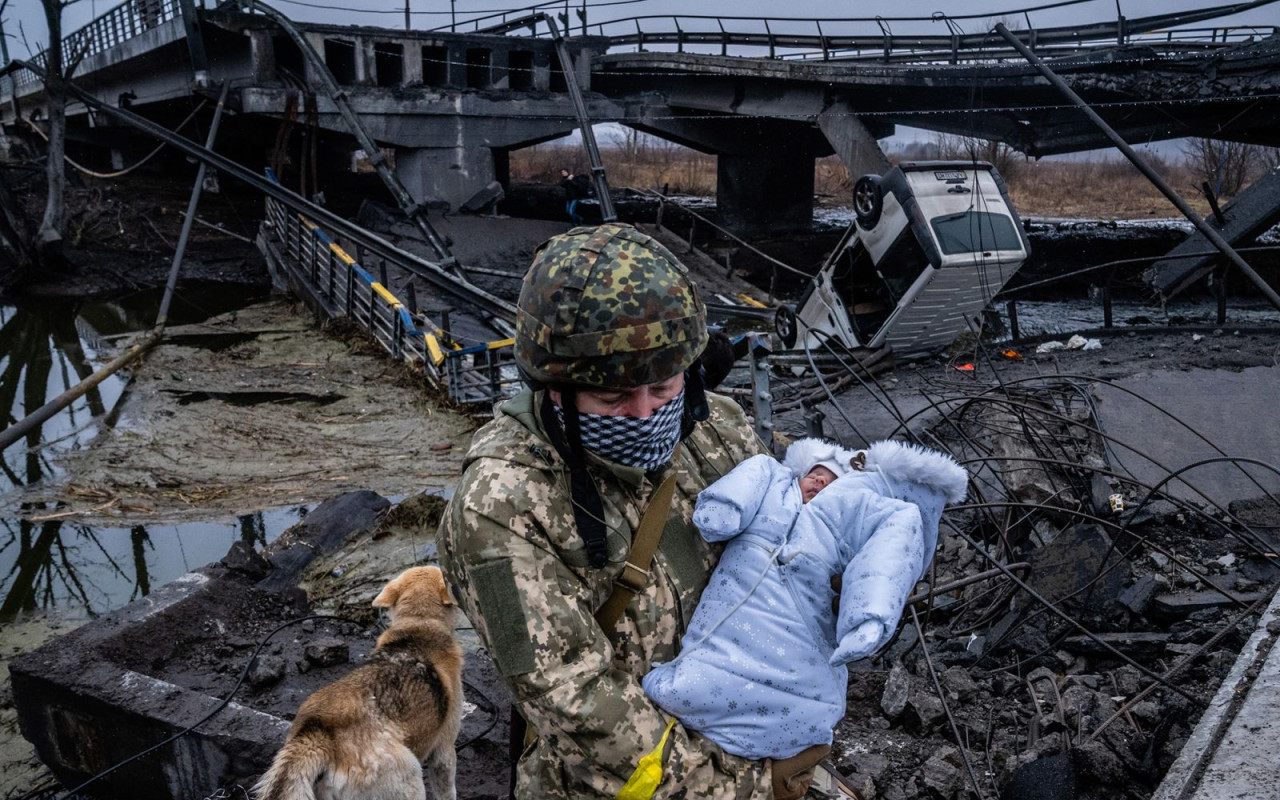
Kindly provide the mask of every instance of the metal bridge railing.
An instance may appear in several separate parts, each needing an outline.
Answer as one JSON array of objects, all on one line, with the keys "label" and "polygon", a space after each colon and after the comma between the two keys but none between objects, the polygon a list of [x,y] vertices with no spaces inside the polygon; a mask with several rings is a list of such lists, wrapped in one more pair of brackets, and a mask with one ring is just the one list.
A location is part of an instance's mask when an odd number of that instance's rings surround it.
[{"label": "metal bridge railing", "polygon": [[[954,63],[1006,59],[1017,54],[993,39],[990,46],[962,49],[955,43],[921,40],[914,43],[898,40],[887,49],[882,41],[865,41],[861,46],[837,48],[833,38],[824,42],[825,47],[789,52],[776,57],[782,60],[850,62],[867,61],[905,64]],[[1164,56],[1191,54],[1228,46],[1244,44],[1280,34],[1280,26],[1233,26],[1213,28],[1199,28],[1126,35],[1125,44],[1131,46],[1146,46]],[[1070,43],[1036,47],[1036,51],[1042,58],[1059,58],[1082,54],[1103,47],[1114,47],[1115,41]]]},{"label": "metal bridge railing", "polygon": [[[846,60],[874,58],[882,62],[954,63],[1016,57],[1018,53],[986,29],[990,15],[976,14],[947,15],[936,13],[928,17],[854,17],[802,18],[767,16],[719,16],[688,14],[639,15],[588,23],[581,13],[581,30],[609,39],[609,49],[633,47],[642,52],[650,47],[706,53],[718,49],[721,55],[729,55],[731,50],[767,49],[768,58]],[[1133,18],[1118,16],[1113,20],[1079,25],[1037,28],[1025,10],[1026,30],[1018,33],[1035,52],[1064,55],[1128,44],[1140,44],[1173,54],[1193,49],[1217,48],[1275,34],[1276,25],[1235,26],[1206,28],[1189,26],[1266,4],[1269,0],[1250,2]],[[481,28],[481,18],[473,21],[480,32],[503,33],[527,27],[536,35],[526,17],[504,17]],[[913,33],[894,33],[893,24],[913,25]],[[978,29],[974,32],[964,32],[961,22]]]},{"label": "metal bridge railing", "polygon": [[[66,60],[86,58],[120,44],[159,26],[164,23],[182,16],[179,0],[129,0],[96,18],[63,39],[63,53]],[[22,87],[40,82],[35,73],[28,70],[21,70],[14,76],[16,87]],[[47,53],[42,51],[31,61],[42,68],[47,67]]]},{"label": "metal bridge railing", "polygon": [[513,357],[513,339],[504,339],[462,348],[448,332],[418,313],[412,291],[407,305],[388,288],[385,274],[388,261],[385,254],[379,255],[380,274],[377,278],[361,262],[369,251],[360,240],[345,246],[304,214],[269,196],[259,242],[270,250],[271,261],[286,272],[290,286],[330,319],[345,318],[360,328],[393,357],[421,374],[431,386],[446,390],[453,402],[490,404],[513,391],[520,384]]}]

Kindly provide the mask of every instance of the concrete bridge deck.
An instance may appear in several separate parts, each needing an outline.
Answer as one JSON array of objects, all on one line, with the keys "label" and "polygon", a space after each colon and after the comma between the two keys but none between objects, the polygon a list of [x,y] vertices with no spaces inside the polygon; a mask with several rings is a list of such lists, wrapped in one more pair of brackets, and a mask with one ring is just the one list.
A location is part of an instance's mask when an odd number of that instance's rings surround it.
[{"label": "concrete bridge deck", "polygon": [[[625,37],[575,36],[566,40],[590,120],[623,124],[717,155],[720,218],[737,231],[796,228],[811,221],[813,159],[837,153],[854,174],[881,171],[888,165],[877,143],[899,124],[1002,141],[1033,156],[1101,147],[1107,140],[1028,66],[980,47],[963,60],[957,38],[950,57],[920,56],[925,63],[902,63],[886,41],[884,59],[840,58],[837,37],[822,38],[826,60],[709,55],[686,52],[610,52]],[[493,181],[507,182],[509,152],[567,134],[578,125],[553,43],[526,20],[475,33],[300,24],[307,43],[318,53],[379,145],[394,149],[397,173],[416,200],[457,208]],[[195,8],[192,0],[128,0],[67,39],[68,46],[88,52],[74,78],[100,98],[174,125],[190,110],[191,98],[225,81],[232,82],[231,108],[239,114],[221,145],[243,159],[262,158],[272,137],[286,137],[295,123],[315,131],[328,164],[349,164],[354,143],[331,100],[315,90],[319,76],[291,40],[263,15]],[[1055,68],[1131,142],[1197,135],[1267,144],[1280,137],[1280,36],[1242,41],[1214,35],[1211,41],[1096,45],[1056,61]],[[9,134],[23,135],[17,117],[43,125],[45,88],[30,72],[18,70],[15,85],[0,85],[0,122]],[[111,146],[117,168],[128,161],[125,133],[72,105],[71,140],[85,146]],[[1118,38],[1141,34],[1164,17],[1126,21]],[[1081,28],[1094,37],[1116,34],[1106,26]]]}]

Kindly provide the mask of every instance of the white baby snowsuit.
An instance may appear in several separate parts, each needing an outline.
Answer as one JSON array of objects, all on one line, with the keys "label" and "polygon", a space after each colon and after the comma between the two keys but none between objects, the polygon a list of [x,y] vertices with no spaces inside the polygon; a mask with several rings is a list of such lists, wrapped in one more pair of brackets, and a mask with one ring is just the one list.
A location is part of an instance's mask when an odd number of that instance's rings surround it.
[{"label": "white baby snowsuit", "polygon": [[[815,464],[832,465],[827,452],[836,453],[844,466],[854,454],[815,439],[794,443],[784,463],[800,465],[796,471],[766,455],[751,457],[699,495],[694,521],[707,541],[729,541],[702,596],[675,661],[656,665],[643,679],[644,690],[660,706],[731,753],[753,759],[790,757],[813,745],[831,743],[833,726],[843,717],[848,661],[871,655],[892,636],[907,597],[933,556],[943,504],[963,499],[968,475],[949,456],[900,442],[878,442],[865,452],[865,470],[848,472],[803,505],[797,480]],[[838,617],[832,612],[831,576],[844,576]]]}]

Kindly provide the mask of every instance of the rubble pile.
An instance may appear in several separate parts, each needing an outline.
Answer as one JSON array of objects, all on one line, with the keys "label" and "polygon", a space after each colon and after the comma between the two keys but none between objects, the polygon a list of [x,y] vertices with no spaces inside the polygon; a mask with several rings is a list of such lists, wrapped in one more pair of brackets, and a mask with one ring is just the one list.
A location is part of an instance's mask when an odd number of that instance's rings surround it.
[{"label": "rubble pile", "polygon": [[837,765],[867,797],[906,800],[917,798],[1144,798],[1150,796],[1172,763],[1280,583],[1280,505],[1272,496],[1219,508],[1211,499],[1192,504],[1134,480],[1098,420],[1089,387],[1063,378],[1046,378],[939,397],[944,419],[920,443],[950,450],[973,474],[969,501],[948,511],[928,583],[920,586],[893,643],[875,658],[852,666],[847,716],[836,730]]}]

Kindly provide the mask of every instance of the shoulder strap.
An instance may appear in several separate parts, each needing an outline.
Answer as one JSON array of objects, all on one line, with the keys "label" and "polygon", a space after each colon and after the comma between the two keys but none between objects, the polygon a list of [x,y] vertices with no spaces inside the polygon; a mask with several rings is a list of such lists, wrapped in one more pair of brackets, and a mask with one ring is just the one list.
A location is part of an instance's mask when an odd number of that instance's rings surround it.
[{"label": "shoulder strap", "polygon": [[[553,406],[548,393],[544,393],[540,411],[543,427],[556,451],[569,468],[571,500],[576,526],[583,540],[590,564],[594,569],[605,566],[607,559],[607,546],[603,504],[597,487],[587,471],[580,447],[577,452],[571,447],[555,415]],[[572,425],[577,423],[576,414],[566,414],[566,424]],[[579,441],[579,437],[575,435],[572,440]]]},{"label": "shoulder strap", "polygon": [[649,568],[660,542],[673,501],[677,470],[673,467],[653,494],[636,529],[631,548],[622,571],[615,580],[613,592],[602,606],[596,611],[595,617],[607,636],[612,636],[615,626],[623,611],[635,596],[647,586],[650,577]]}]

